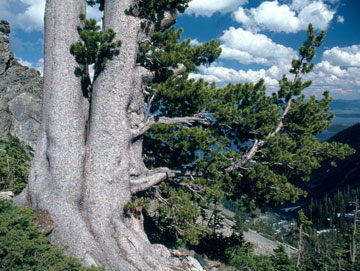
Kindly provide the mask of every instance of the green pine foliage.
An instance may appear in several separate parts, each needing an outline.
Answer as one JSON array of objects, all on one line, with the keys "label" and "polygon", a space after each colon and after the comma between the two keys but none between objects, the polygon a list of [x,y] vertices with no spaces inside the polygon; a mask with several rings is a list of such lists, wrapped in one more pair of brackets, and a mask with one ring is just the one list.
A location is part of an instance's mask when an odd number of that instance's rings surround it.
[{"label": "green pine foliage", "polygon": [[[320,46],[324,37],[324,33],[315,34],[313,26],[309,25],[307,41],[299,49],[300,58],[292,61],[292,67],[290,71],[294,76],[292,81],[285,76],[279,81],[280,89],[271,96],[267,95],[263,79],[256,83],[238,83],[219,88],[214,84],[199,80],[189,79],[189,73],[198,71],[198,65],[206,65],[214,61],[220,53],[219,44],[215,41],[192,47],[188,40],[179,42],[181,31],[171,28],[163,32],[155,32],[152,41],[141,45],[142,54],[139,60],[142,65],[156,73],[155,80],[147,87],[148,95],[147,105],[150,116],[178,117],[195,116],[207,119],[207,124],[197,122],[181,124],[154,124],[144,138],[144,152],[147,166],[155,168],[165,166],[169,168],[192,173],[179,178],[171,180],[149,191],[149,197],[153,197],[154,193],[161,194],[166,201],[159,201],[160,209],[186,209],[192,213],[192,218],[183,223],[178,223],[181,219],[177,218],[176,211],[172,216],[170,211],[162,212],[159,219],[178,229],[185,225],[191,224],[203,209],[214,207],[214,202],[221,204],[224,198],[242,201],[244,205],[273,206],[289,201],[295,202],[302,196],[306,196],[306,192],[292,184],[299,179],[307,181],[312,170],[319,167],[326,162],[352,154],[353,150],[347,145],[333,142],[320,143],[316,135],[323,133],[330,124],[333,114],[328,112],[331,99],[328,92],[324,92],[322,99],[318,100],[312,95],[308,100],[302,92],[305,88],[311,85],[310,81],[303,82],[301,76],[311,72],[316,49]],[[180,63],[186,67],[179,75],[173,77],[172,72]],[[258,144],[254,154],[249,160],[244,159],[256,144]],[[231,170],[232,165],[242,159],[246,161],[240,166]],[[176,230],[182,240],[187,231]],[[172,205],[174,195],[181,198],[176,200],[176,204]],[[189,231],[194,235],[198,231]],[[191,241],[197,239],[192,235]]]},{"label": "green pine foliage", "polygon": [[257,256],[253,254],[253,250],[250,244],[243,246],[238,246],[227,249],[230,259],[228,263],[236,268],[236,270],[240,270],[263,271],[276,271],[279,269],[275,269],[270,258],[266,256],[260,255],[262,256]]},{"label": "green pine foliage", "polygon": [[310,202],[305,209],[305,213],[310,219],[313,223],[313,227],[318,230],[327,229],[327,228],[336,229],[343,234],[347,231],[349,227],[352,222],[352,218],[347,216],[346,214],[351,214],[353,210],[353,206],[349,205],[351,201],[355,201],[356,198],[360,198],[360,188],[354,188],[346,187],[348,188],[342,191],[338,191],[332,195],[325,195],[325,197],[321,199],[311,199]]},{"label": "green pine foliage", "polygon": [[105,0],[86,0],[88,5],[93,6],[97,4],[99,4],[99,10],[101,11],[105,10],[104,9]]},{"label": "green pine foliage", "polygon": [[271,257],[271,261],[275,271],[295,271],[295,264],[292,260],[287,254],[285,250],[284,246],[280,245],[277,249],[274,250],[275,255]]},{"label": "green pine foliage", "polygon": [[16,137],[9,135],[7,139],[0,139],[0,191],[11,191],[15,194],[19,194],[26,186],[29,172],[30,162],[32,155],[33,150],[28,146],[24,146]]},{"label": "green pine foliage", "polygon": [[94,64],[94,80],[104,68],[108,60],[119,53],[119,48],[121,45],[121,40],[114,41],[116,34],[113,29],[108,29],[106,33],[102,31],[100,26],[97,23],[95,19],[86,19],[85,14],[80,14],[79,17],[83,22],[83,26],[78,29],[81,41],[71,45],[70,52],[75,56],[77,63],[84,65],[84,71],[81,71],[82,73],[88,69],[88,66]]},{"label": "green pine foliage", "polygon": [[81,266],[81,260],[69,256],[65,256],[64,251],[51,243],[50,239],[39,232],[33,222],[34,218],[34,210],[27,208],[19,208],[15,206],[9,200],[0,200],[0,269],[4,271],[71,271],[95,271],[106,270],[103,268],[89,268]]},{"label": "green pine foliage", "polygon": [[[155,199],[157,210],[152,215],[152,229],[155,239],[170,234],[175,236],[179,244],[188,244],[197,245],[207,238],[219,234],[221,214],[217,214],[217,208],[223,204],[224,198],[238,201],[252,209],[274,206],[289,201],[295,202],[302,196],[306,196],[306,192],[294,185],[298,180],[308,181],[310,172],[325,163],[352,154],[353,150],[348,145],[332,142],[320,143],[316,136],[324,132],[330,124],[334,114],[328,111],[331,99],[327,90],[319,100],[314,96],[306,97],[302,91],[311,85],[311,81],[303,81],[301,77],[311,72],[314,66],[313,59],[325,36],[324,31],[316,34],[313,27],[309,25],[306,42],[299,48],[299,58],[291,61],[291,79],[284,75],[279,81],[279,90],[269,96],[266,91],[264,80],[254,83],[236,83],[220,88],[214,83],[191,79],[191,73],[199,72],[199,66],[212,64],[221,53],[220,43],[214,40],[193,47],[188,39],[181,41],[182,29],[177,30],[173,27],[162,31],[155,31],[150,39],[141,43],[138,64],[153,72],[155,76],[153,81],[144,87],[146,104],[145,121],[152,117],[155,121],[161,117],[203,119],[173,124],[165,124],[155,123],[143,137],[143,154],[148,168],[166,167],[177,172],[176,177],[168,180],[139,195],[133,203],[129,203],[127,211],[149,209],[144,206],[139,209],[138,203],[149,201],[143,198]],[[129,14],[154,22],[167,10],[175,9],[182,13],[188,5],[188,0],[174,1],[164,0],[160,1],[140,0],[129,10]],[[89,59],[83,62],[96,62],[96,52],[89,50]],[[89,5],[100,4],[100,9],[104,9],[104,0],[90,0]],[[79,55],[86,51],[79,45]]]},{"label": "green pine foliage", "polygon": [[[132,13],[137,15],[142,18],[155,19],[155,16],[160,13],[168,10],[175,9],[182,14],[188,6],[188,3],[192,0],[157,0],[159,1],[151,0],[139,0],[133,8],[132,6]],[[105,0],[87,0],[87,5],[93,6],[99,3],[99,10],[104,11]]]},{"label": "green pine foliage", "polygon": [[137,4],[138,8],[139,17],[146,18],[153,18],[158,14],[164,11],[175,9],[182,14],[188,6],[188,3],[192,0],[139,0]]}]

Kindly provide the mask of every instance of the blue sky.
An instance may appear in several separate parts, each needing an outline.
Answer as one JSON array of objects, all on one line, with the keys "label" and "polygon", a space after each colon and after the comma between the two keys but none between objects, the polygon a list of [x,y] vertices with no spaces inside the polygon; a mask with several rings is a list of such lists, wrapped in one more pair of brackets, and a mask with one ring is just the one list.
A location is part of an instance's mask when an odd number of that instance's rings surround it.
[{"label": "blue sky", "polygon": [[[201,73],[193,75],[194,79],[202,76],[205,80],[214,81],[220,86],[230,82],[255,82],[263,76],[269,92],[276,91],[278,79],[288,72],[291,59],[297,56],[297,49],[306,38],[306,29],[308,24],[312,23],[316,30],[324,29],[327,35],[323,46],[318,52],[315,60],[316,64],[314,71],[307,77],[313,81],[313,85],[307,90],[305,94],[315,94],[318,98],[325,89],[329,90],[332,96],[337,99],[360,99],[360,17],[358,13],[360,9],[360,1],[355,0],[286,0],[270,1],[248,0],[193,0],[185,14],[178,15],[176,27],[184,27],[183,37],[191,39],[194,45],[207,41],[213,38],[221,41],[222,53],[219,59],[211,65],[201,67]],[[43,16],[45,0],[0,0],[0,19],[4,19],[10,22],[12,30],[10,37],[11,43],[11,49],[15,55],[23,64],[42,70],[43,60]],[[101,14],[95,9],[88,9],[89,16],[100,20]]]}]

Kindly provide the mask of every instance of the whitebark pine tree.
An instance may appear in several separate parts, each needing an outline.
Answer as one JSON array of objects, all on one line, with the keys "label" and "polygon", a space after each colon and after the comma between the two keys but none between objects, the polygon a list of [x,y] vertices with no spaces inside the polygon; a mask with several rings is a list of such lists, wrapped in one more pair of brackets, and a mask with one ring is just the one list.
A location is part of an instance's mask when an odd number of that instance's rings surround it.
[{"label": "whitebark pine tree", "polygon": [[[115,1],[106,1],[104,12],[104,30],[112,28],[122,42],[120,53],[107,63],[103,72],[99,75],[94,84],[90,106],[82,91],[81,78],[74,72],[79,67],[70,51],[70,46],[79,40],[78,27],[82,24],[78,14],[85,14],[85,0],[47,0],[45,12],[45,48],[44,87],[41,130],[27,188],[23,192],[14,202],[20,205],[48,211],[54,223],[54,229],[51,235],[52,239],[56,244],[69,246],[67,252],[76,257],[83,258],[86,265],[106,266],[107,270],[184,270],[179,260],[171,257],[170,252],[162,245],[151,245],[143,229],[141,222],[133,217],[126,217],[123,212],[125,204],[130,200],[133,193],[146,189],[167,177],[167,172],[151,172],[146,169],[142,160],[141,142],[137,140],[144,116],[144,99],[142,91],[142,83],[151,79],[151,75],[146,69],[136,65],[139,43],[143,39],[151,35],[151,29],[145,34],[141,27],[142,20],[128,12],[137,2],[133,0]],[[141,176],[135,180],[131,181],[131,176]]]},{"label": "whitebark pine tree", "polygon": [[[208,130],[203,127],[193,131],[195,145],[177,144],[165,150],[172,150],[187,145],[184,157],[199,150],[204,151],[204,159],[191,170],[202,170],[198,183],[184,182],[179,183],[201,198],[200,192],[219,202],[227,193],[235,198],[246,192],[250,201],[254,198],[265,203],[295,200],[305,192],[291,184],[289,179],[296,175],[305,176],[322,163],[337,157],[343,158],[352,152],[348,146],[334,143],[319,143],[315,135],[323,132],[330,123],[332,115],[327,113],[330,100],[327,91],[319,102],[312,96],[308,102],[300,92],[310,85],[310,81],[302,83],[300,75],[312,71],[315,49],[321,45],[324,33],[315,36],[313,27],[309,24],[308,39],[300,49],[301,59],[293,60],[290,72],[296,75],[292,83],[284,76],[279,82],[280,90],[271,97],[266,96],[264,83],[262,79],[256,84],[243,84],[229,85],[222,89],[202,81],[188,81],[191,91],[179,107],[184,110],[168,115],[168,106],[174,106],[171,95],[163,93],[165,108],[162,116],[148,116],[156,110],[161,111],[164,106],[158,101],[157,108],[150,112],[149,105],[145,117],[144,87],[154,80],[172,75],[186,81],[190,72],[195,71],[197,65],[211,63],[220,55],[219,43],[215,41],[192,47],[189,41],[173,46],[178,40],[178,34],[171,30],[164,39],[165,47],[147,48],[148,56],[139,45],[151,41],[153,31],[166,29],[176,21],[176,7],[182,12],[188,0],[165,1],[143,0],[61,0],[47,0],[45,12],[45,54],[42,120],[38,143],[27,187],[14,201],[18,205],[32,207],[50,216],[54,226],[51,236],[55,244],[68,246],[67,253],[84,259],[84,265],[106,266],[106,270],[185,270],[179,259],[173,257],[167,248],[161,245],[152,245],[145,234],[142,219],[137,219],[132,213],[124,214],[124,208],[134,194],[148,189],[171,176],[188,172],[183,168],[147,170],[142,155],[142,136],[153,123],[175,124],[182,122],[184,130],[190,131],[189,124],[194,122],[214,126]],[[80,40],[79,31],[85,21],[78,15],[86,13],[86,2],[100,2],[104,10],[103,28],[105,32],[112,29],[122,44],[118,54],[114,54],[96,76],[92,86],[90,100],[85,89],[81,71],[86,70],[69,49]],[[188,194],[183,191],[182,208],[194,211],[183,224],[190,225],[195,222],[198,206],[191,206]],[[139,63],[139,56],[145,58],[153,53],[154,57],[174,48],[179,51],[154,63],[151,57],[147,64]],[[169,80],[170,91],[178,93],[177,84]],[[207,90],[205,97],[197,97],[200,90]],[[194,95],[196,105],[192,108],[181,108],[193,103]],[[161,144],[173,138],[170,132]],[[232,144],[238,145],[239,153],[233,151]],[[140,14],[148,11],[152,14],[147,18]],[[253,142],[251,147],[243,146],[244,142]],[[195,235],[202,230],[192,228]],[[159,68],[161,72],[150,72]],[[192,163],[188,160],[181,165]],[[174,155],[182,153],[177,150]],[[212,188],[204,189],[211,184]]]}]

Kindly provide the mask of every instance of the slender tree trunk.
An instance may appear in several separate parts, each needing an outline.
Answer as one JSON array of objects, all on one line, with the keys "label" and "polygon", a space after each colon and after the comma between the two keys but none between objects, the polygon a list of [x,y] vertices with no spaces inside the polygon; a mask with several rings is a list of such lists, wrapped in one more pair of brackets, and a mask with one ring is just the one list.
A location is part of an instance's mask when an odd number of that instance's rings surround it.
[{"label": "slender tree trunk", "polygon": [[[123,43],[119,54],[107,63],[105,69],[94,82],[90,115],[88,102],[82,93],[81,79],[76,71],[80,68],[70,53],[70,45],[80,40],[77,29],[80,25],[79,14],[85,12],[85,0],[47,0],[45,15],[45,46],[44,91],[41,131],[27,189],[14,201],[19,205],[29,205],[36,209],[48,212],[54,224],[54,229],[51,235],[55,243],[69,246],[68,253],[84,259],[84,265],[106,266],[107,270],[114,270],[118,268],[125,271],[138,270],[185,270],[178,259],[172,258],[169,251],[162,245],[151,245],[143,229],[142,221],[124,214],[124,206],[131,198],[131,194],[147,188],[166,177],[166,173],[152,173],[145,168],[142,158],[142,143],[133,135],[143,122],[144,104],[142,85],[144,81],[151,79],[151,75],[143,68],[136,66],[139,42],[146,34],[141,31],[141,20],[129,14],[129,7],[135,4],[135,0],[105,1],[104,29],[112,28]],[[151,173],[147,178],[141,179],[140,174]]]},{"label": "slender tree trunk", "polygon": [[357,216],[359,205],[358,199],[356,197],[355,204],[354,220],[353,229],[352,239],[351,254],[351,270],[354,270],[356,261],[357,247],[356,241],[357,225]]},{"label": "slender tree trunk", "polygon": [[303,226],[304,225],[300,224],[299,232],[299,236],[298,249],[297,260],[296,267],[299,267],[300,265],[301,258],[302,248],[302,244],[303,232],[302,228]]}]

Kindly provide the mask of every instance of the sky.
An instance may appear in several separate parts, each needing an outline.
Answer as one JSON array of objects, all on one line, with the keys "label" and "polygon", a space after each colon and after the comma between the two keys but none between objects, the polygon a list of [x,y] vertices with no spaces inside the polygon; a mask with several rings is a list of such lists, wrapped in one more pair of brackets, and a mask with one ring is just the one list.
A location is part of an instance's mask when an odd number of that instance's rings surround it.
[{"label": "sky", "polygon": [[[288,73],[292,59],[298,57],[298,47],[306,40],[306,31],[308,24],[312,23],[316,31],[325,30],[326,34],[323,46],[318,49],[315,61],[315,67],[313,72],[304,78],[312,80],[312,86],[305,91],[306,96],[313,94],[320,98],[324,90],[329,90],[331,96],[335,99],[360,99],[360,17],[358,13],[360,9],[360,0],[284,0],[270,1],[248,0],[193,0],[184,14],[178,14],[175,28],[184,27],[183,39],[190,38],[193,45],[197,45],[212,39],[220,40],[222,52],[219,58],[210,65],[200,67],[200,73],[191,75],[195,78],[203,78],[208,81],[215,81],[219,87],[228,83],[247,82],[257,82],[260,78],[264,78],[268,93],[278,90],[278,81],[283,75]],[[11,28],[10,40],[11,44],[11,49],[17,59],[23,64],[42,71],[43,63],[43,23],[45,0],[0,0],[0,18],[9,21]],[[94,8],[88,8],[88,17],[93,17],[100,21],[102,14]]]}]

